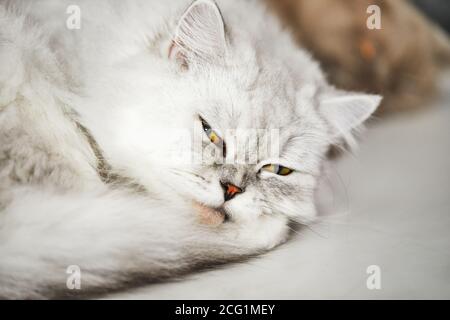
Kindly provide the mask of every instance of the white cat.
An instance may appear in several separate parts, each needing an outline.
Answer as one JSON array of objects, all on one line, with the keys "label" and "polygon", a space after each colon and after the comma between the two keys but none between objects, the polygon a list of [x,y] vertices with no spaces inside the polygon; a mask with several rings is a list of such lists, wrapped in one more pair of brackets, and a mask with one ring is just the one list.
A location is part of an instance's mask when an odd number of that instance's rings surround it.
[{"label": "white cat", "polygon": [[[289,221],[310,222],[315,216],[314,193],[322,162],[330,145],[344,138],[351,143],[351,132],[371,115],[381,101],[379,96],[338,91],[327,83],[317,63],[306,53],[298,48],[258,1],[224,0],[215,3],[211,0],[143,1],[0,1],[0,296],[6,298],[43,298],[74,294],[66,288],[67,266],[76,265],[81,268],[81,294],[120,288],[135,280],[153,281],[188,272],[196,268],[234,260],[263,252],[287,240]],[[271,131],[277,133],[278,154],[274,155],[254,144],[234,144],[249,132],[254,141],[263,141]],[[80,11],[79,30],[66,27],[67,7],[75,4]],[[195,158],[201,161],[177,161],[173,155],[179,151]],[[202,138],[199,149],[188,142]],[[239,157],[256,161],[242,162],[233,161]]]}]

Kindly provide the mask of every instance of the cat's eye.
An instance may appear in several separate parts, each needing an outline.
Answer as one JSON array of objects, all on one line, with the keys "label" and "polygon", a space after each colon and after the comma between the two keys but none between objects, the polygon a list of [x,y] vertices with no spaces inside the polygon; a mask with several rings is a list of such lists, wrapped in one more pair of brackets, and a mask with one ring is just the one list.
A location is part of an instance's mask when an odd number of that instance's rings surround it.
[{"label": "cat's eye", "polygon": [[212,143],[218,146],[222,146],[223,150],[223,155],[225,158],[226,154],[226,148],[225,143],[223,140],[211,127],[203,118],[199,117],[202,125],[203,130],[209,139]]},{"label": "cat's eye", "polygon": [[212,143],[217,144],[221,143],[222,140],[218,135],[204,119],[200,118],[200,122],[201,120],[203,130],[209,139]]},{"label": "cat's eye", "polygon": [[292,169],[280,165],[274,164],[267,164],[261,168],[261,170],[273,173],[278,175],[285,176],[290,174],[294,171]]}]

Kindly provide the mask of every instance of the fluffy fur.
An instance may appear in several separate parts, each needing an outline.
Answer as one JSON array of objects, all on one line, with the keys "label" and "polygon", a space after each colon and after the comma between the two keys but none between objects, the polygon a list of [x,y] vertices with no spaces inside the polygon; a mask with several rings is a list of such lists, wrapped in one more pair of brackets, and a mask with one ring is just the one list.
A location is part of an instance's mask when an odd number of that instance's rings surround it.
[{"label": "fluffy fur", "polygon": [[[344,138],[351,142],[351,132],[370,116],[380,102],[379,96],[342,92],[327,84],[317,63],[306,53],[298,49],[258,1],[220,1],[218,6],[210,0],[184,1],[76,1],[81,10],[81,29],[72,30],[65,28],[67,1],[0,1],[0,296],[10,298],[41,298],[71,294],[66,287],[66,267],[78,264],[82,273],[82,293],[118,288],[137,278],[154,281],[190,271],[197,267],[229,261],[260,253],[281,243],[287,238],[289,221],[310,222],[315,217],[314,192],[324,156],[330,144]],[[256,163],[218,163],[223,154],[208,141],[203,140],[198,150],[182,137],[204,137],[199,117],[205,119],[227,142],[227,157],[258,155]],[[242,138],[237,132],[251,128],[264,129],[256,138],[262,140],[268,129],[279,130],[279,152],[276,157],[251,145],[243,149],[230,142]],[[267,163],[277,163],[295,170],[291,175],[282,176],[259,170]],[[223,182],[239,186],[245,191],[229,201],[224,201]],[[211,211],[229,217],[224,223],[205,224],[202,215]],[[173,155],[184,149],[191,156],[199,156],[200,161],[181,161]],[[212,148],[215,153],[198,155],[199,151]]]}]

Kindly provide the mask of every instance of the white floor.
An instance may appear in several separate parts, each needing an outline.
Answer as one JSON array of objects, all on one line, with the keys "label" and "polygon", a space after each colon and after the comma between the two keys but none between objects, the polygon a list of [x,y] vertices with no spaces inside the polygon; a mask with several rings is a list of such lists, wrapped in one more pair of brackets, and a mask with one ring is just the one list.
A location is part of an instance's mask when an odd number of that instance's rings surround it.
[{"label": "white floor", "polygon": [[[399,115],[380,121],[373,121],[361,142],[361,148],[352,156],[346,156],[337,161],[329,171],[320,195],[321,211],[324,215],[323,222],[301,231],[291,241],[266,255],[243,264],[226,266],[220,270],[198,273],[178,282],[151,285],[111,296],[106,298],[163,299],[290,299],[313,298],[381,298],[385,299],[398,298],[450,298],[450,89],[434,106],[417,113]],[[366,283],[368,276],[366,270],[369,265],[379,265],[381,274],[381,290],[368,290]]]}]

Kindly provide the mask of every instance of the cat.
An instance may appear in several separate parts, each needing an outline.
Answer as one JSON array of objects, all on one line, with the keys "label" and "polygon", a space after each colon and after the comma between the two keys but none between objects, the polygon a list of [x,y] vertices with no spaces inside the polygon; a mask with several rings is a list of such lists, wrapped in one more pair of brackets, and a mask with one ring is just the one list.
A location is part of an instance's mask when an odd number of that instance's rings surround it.
[{"label": "cat", "polygon": [[[289,239],[289,222],[311,223],[316,215],[314,193],[329,145],[341,140],[352,141],[354,131],[375,111],[381,100],[380,96],[339,90],[328,84],[317,62],[305,51],[298,48],[260,1],[164,0],[140,1],[48,1],[39,2],[23,1],[0,1],[0,296],[4,298],[49,298],[97,293],[120,289],[131,284],[157,281],[221,263],[235,261],[265,252]],[[278,154],[256,149],[253,143],[241,148],[233,139],[240,140],[239,132],[250,132],[256,140],[263,140],[269,131],[278,133]],[[81,271],[81,290],[68,290],[66,269],[75,264]],[[68,7],[75,4],[81,16],[79,28],[71,29],[66,26]],[[181,161],[173,155],[181,150],[199,161]],[[257,154],[254,162],[234,162],[237,155],[246,159]],[[201,140],[199,148],[188,144],[190,137]]]}]

